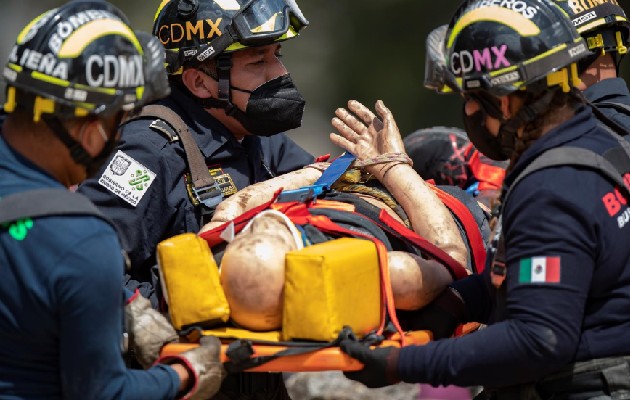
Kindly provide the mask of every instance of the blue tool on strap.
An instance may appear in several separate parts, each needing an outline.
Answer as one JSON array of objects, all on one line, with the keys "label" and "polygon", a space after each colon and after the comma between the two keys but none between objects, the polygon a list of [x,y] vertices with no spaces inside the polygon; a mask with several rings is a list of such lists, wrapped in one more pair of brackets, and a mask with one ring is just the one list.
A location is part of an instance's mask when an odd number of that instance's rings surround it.
[{"label": "blue tool on strap", "polygon": [[353,161],[357,158],[349,152],[346,152],[333,161],[329,167],[325,170],[320,178],[312,185],[306,186],[298,189],[283,191],[276,200],[279,202],[290,202],[294,201],[303,202],[313,200],[320,195],[330,190],[332,185],[343,175]]}]

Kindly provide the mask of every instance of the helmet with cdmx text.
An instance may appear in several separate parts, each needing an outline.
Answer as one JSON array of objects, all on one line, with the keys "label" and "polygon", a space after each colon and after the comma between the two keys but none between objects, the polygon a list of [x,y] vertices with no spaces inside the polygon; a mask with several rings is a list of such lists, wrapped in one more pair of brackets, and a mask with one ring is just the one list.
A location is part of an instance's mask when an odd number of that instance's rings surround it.
[{"label": "helmet with cdmx text", "polygon": [[163,65],[164,51],[160,43],[148,34],[136,33],[130,28],[126,18],[118,9],[105,1],[93,0],[77,0],[48,11],[34,19],[21,31],[11,52],[3,74],[7,84],[7,101],[4,108],[6,112],[11,112],[17,107],[30,109],[36,122],[45,117],[64,119],[94,115],[99,116],[114,115],[121,111],[130,111],[156,99],[166,96],[170,91]]},{"label": "helmet with cdmx text", "polygon": [[[534,121],[547,112],[558,91],[575,95],[575,87],[580,83],[578,63],[592,54],[564,11],[550,0],[466,0],[459,7],[443,35],[444,45],[436,48],[432,57],[437,58],[431,71],[427,71],[425,85],[445,93],[444,85],[479,104],[479,111],[470,115],[464,114],[465,129],[472,142],[483,154],[497,161],[506,160],[515,154],[515,146],[522,142],[518,135],[518,130]],[[526,94],[528,99],[514,116],[504,117],[498,97],[505,96],[516,92]],[[485,126],[485,114],[500,121],[498,136],[492,135]],[[444,62],[439,62],[439,52],[444,52]],[[441,37],[440,29],[433,32],[436,37]]]},{"label": "helmet with cdmx text", "polygon": [[581,1],[571,0],[553,0],[568,16],[577,30],[587,41],[589,49],[601,54],[612,53],[623,55],[627,53],[630,45],[630,23],[625,13],[616,0]]},{"label": "helmet with cdmx text", "polygon": [[181,74],[183,66],[195,66],[202,62],[216,58],[218,55],[231,52],[248,47],[260,46],[291,39],[297,36],[300,30],[307,26],[308,22],[294,0],[163,0],[155,15],[152,35],[157,36],[167,51],[167,70],[169,74]]},{"label": "helmet with cdmx text", "polygon": [[458,87],[452,88],[463,92],[482,91],[498,96],[506,95],[517,90],[542,91],[551,86],[560,85],[566,93],[578,82],[577,67],[575,63],[590,53],[586,45],[562,10],[552,2],[545,0],[524,0],[510,1],[488,0],[468,0],[462,4],[452,20],[445,35],[445,63],[458,82]]}]

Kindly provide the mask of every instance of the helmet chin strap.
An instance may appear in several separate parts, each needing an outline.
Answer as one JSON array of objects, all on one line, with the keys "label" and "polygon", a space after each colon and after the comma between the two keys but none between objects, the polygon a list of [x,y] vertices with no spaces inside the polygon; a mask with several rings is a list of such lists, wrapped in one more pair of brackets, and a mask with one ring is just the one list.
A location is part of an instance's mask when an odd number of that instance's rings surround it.
[{"label": "helmet chin strap", "polygon": [[530,123],[544,113],[551,103],[556,92],[552,90],[547,90],[544,95],[532,103],[521,107],[516,116],[501,123],[501,126],[498,134],[504,154],[508,155],[511,157],[515,150],[516,144],[519,139],[518,136],[518,129]]},{"label": "helmet chin strap", "polygon": [[203,108],[217,108],[224,109],[227,115],[233,115],[238,108],[231,102],[231,91],[230,76],[232,64],[232,58],[230,53],[223,53],[217,57],[216,62],[217,75],[216,78],[210,74],[207,75],[218,81],[218,98],[200,98],[192,95]]},{"label": "helmet chin strap", "polygon": [[70,135],[65,127],[58,118],[50,116],[42,116],[42,119],[53,133],[61,140],[68,149],[72,158],[76,163],[87,167],[92,160],[92,156],[85,150],[81,144]]}]

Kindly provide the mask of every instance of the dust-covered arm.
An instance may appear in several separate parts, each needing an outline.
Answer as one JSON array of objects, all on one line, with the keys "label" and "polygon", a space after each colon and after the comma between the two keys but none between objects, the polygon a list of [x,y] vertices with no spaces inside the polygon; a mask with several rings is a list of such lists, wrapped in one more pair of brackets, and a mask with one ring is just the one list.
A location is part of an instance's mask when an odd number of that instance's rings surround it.
[{"label": "dust-covered arm", "polygon": [[450,212],[428,185],[416,172],[411,165],[398,161],[381,160],[383,155],[406,155],[403,142],[391,111],[380,100],[375,104],[378,117],[358,101],[350,100],[348,104],[348,109],[340,108],[336,110],[336,117],[331,121],[339,134],[331,133],[330,137],[332,142],[355,155],[359,161],[369,164],[375,159],[379,164],[365,166],[366,170],[377,178],[391,193],[408,215],[414,231],[442,249],[461,264],[466,265],[467,251],[455,222]]}]

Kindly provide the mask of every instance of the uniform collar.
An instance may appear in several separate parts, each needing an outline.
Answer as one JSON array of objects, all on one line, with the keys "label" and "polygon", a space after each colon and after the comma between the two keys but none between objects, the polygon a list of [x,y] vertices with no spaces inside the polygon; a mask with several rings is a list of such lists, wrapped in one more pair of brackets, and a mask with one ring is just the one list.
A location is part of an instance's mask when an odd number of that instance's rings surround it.
[{"label": "uniform collar", "polygon": [[590,101],[594,103],[609,101],[615,98],[622,97],[626,97],[630,96],[630,92],[625,80],[621,78],[610,78],[598,82],[592,85],[583,91],[584,96]]},{"label": "uniform collar", "polygon": [[509,186],[524,169],[528,165],[537,157],[545,151],[553,148],[560,147],[585,135],[591,131],[597,129],[597,121],[589,106],[582,105],[578,109],[575,116],[554,128],[538,139],[527,149],[517,161],[513,169],[505,178],[505,184]]},{"label": "uniform collar", "polygon": [[234,136],[224,125],[211,115],[198,103],[188,94],[178,87],[173,85],[171,88],[171,94],[161,103],[175,111],[180,115],[189,128],[195,140],[205,157],[210,157],[218,151],[223,146],[228,145],[231,147],[240,147],[241,145]]}]

